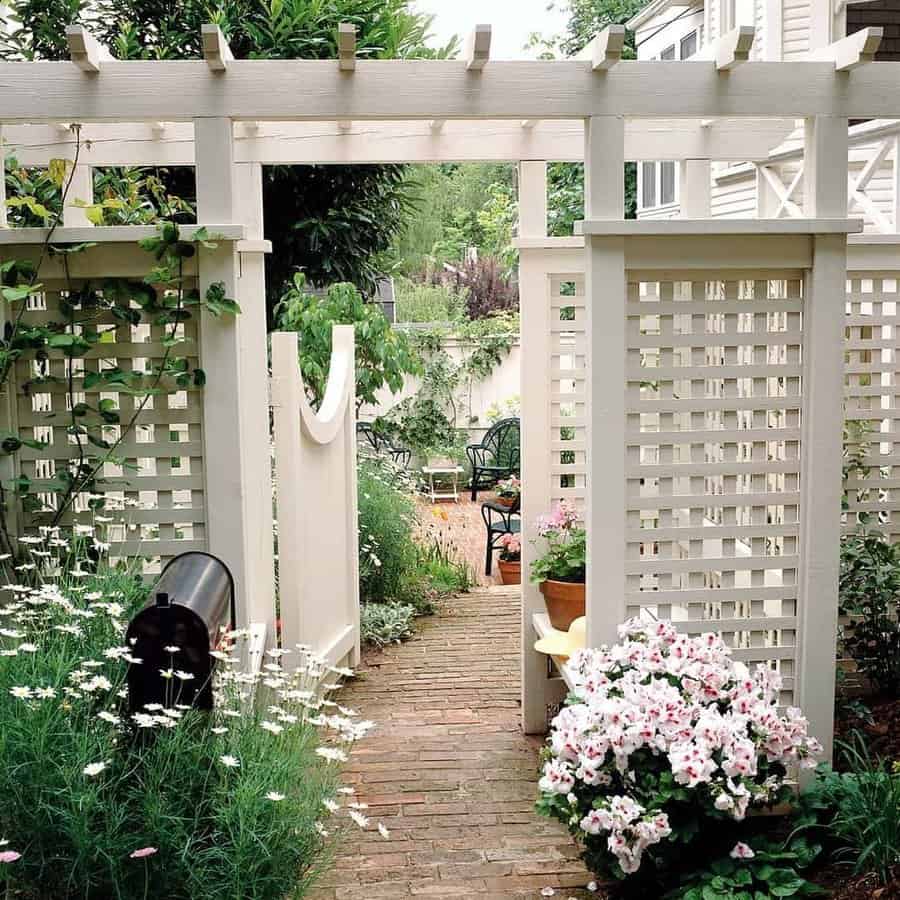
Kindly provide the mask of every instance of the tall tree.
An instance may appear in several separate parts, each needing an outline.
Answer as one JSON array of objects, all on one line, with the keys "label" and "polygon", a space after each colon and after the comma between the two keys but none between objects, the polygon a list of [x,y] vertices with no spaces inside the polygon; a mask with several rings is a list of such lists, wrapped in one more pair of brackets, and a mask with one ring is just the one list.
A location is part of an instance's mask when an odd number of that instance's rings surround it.
[{"label": "tall tree", "polygon": [[[5,25],[0,21],[0,58],[66,59],[65,25],[75,22],[86,24],[120,59],[173,59],[199,57],[201,24],[212,21],[222,27],[236,58],[337,58],[337,24],[348,21],[357,27],[357,54],[363,58],[449,57],[457,51],[456,39],[438,49],[427,47],[432,17],[413,11],[408,0],[12,0]],[[388,248],[406,221],[411,199],[404,165],[333,166],[270,167],[265,171],[264,196],[267,235],[273,242],[273,252],[266,261],[271,309],[293,272],[301,268],[314,285],[350,280],[365,292],[373,291],[378,273],[377,256]]]}]

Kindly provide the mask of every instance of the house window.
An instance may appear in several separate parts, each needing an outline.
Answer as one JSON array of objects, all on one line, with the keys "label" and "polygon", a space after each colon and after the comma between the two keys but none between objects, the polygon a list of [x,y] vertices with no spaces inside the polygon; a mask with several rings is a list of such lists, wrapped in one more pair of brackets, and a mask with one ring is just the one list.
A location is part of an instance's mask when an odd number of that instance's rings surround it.
[{"label": "house window", "polygon": [[641,192],[642,202],[642,207],[646,208],[656,206],[656,163],[652,162],[642,162],[642,188]]},{"label": "house window", "polygon": [[660,55],[660,60],[672,60],[676,59],[676,49],[674,44],[662,51]]},{"label": "house window", "polygon": [[664,205],[674,203],[675,199],[675,161],[665,161],[660,163],[660,204]]},{"label": "house window", "polygon": [[698,38],[697,31],[693,31],[680,39],[680,59],[683,60],[687,59],[694,55],[697,51]]}]

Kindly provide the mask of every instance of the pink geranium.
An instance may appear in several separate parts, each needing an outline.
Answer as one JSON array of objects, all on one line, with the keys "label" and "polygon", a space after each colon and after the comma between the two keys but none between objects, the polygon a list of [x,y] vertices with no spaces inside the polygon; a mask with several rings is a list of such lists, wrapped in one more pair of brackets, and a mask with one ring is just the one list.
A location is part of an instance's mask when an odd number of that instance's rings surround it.
[{"label": "pink geranium", "polygon": [[158,848],[154,847],[145,847],[134,851],[130,854],[130,858],[137,859],[143,859],[154,855],[158,852]]},{"label": "pink geranium", "polygon": [[0,852],[0,863],[5,864],[14,862],[21,858],[21,854],[12,850],[8,850]]},{"label": "pink geranium", "polygon": [[502,536],[499,542],[501,550],[501,559],[508,562],[519,561],[521,552],[521,541],[518,535],[507,533]]}]

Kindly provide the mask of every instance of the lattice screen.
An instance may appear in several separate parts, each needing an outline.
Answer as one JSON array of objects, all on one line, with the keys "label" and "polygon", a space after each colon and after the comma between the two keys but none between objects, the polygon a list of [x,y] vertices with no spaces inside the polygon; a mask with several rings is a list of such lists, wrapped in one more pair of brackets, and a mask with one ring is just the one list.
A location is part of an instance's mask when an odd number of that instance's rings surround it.
[{"label": "lattice screen", "polygon": [[627,616],[646,613],[675,621],[684,632],[697,633],[715,628],[735,650],[735,657],[749,663],[770,662],[784,675],[784,703],[792,700],[796,637],[800,454],[802,273],[774,271],[747,273],[749,277],[711,271],[683,275],[693,280],[673,280],[672,273],[630,272],[627,312],[627,412],[626,435],[627,500],[626,540]]},{"label": "lattice screen", "polygon": [[846,486],[846,495],[849,507],[845,519],[845,530],[861,525],[860,516],[865,513],[866,528],[881,528],[893,542],[900,540],[900,420],[898,376],[898,272],[848,272],[846,348],[845,361],[845,420],[848,426],[848,444],[852,450],[861,444],[864,452],[865,471],[850,471]]},{"label": "lattice screen", "polygon": [[551,495],[551,506],[564,499],[579,508],[583,508],[586,494],[586,383],[585,280],[583,274],[555,274],[550,276],[550,356]]},{"label": "lattice screen", "polygon": [[[110,557],[141,556],[145,574],[155,574],[167,559],[181,552],[206,549],[205,532],[202,420],[202,394],[194,388],[149,397],[135,427],[116,452],[124,464],[106,464],[100,476],[106,481],[99,487],[106,498],[106,510],[92,512],[88,494],[78,495],[74,509],[76,521],[101,523],[111,544]],[[51,444],[49,451],[22,449],[22,472],[39,485],[79,459],[77,438],[66,431],[70,424],[70,407],[67,386],[71,365],[60,351],[51,351],[48,361],[19,360],[16,367],[18,425],[23,435]],[[96,406],[98,399],[112,399],[122,424],[105,426],[103,437],[111,443],[118,439],[144,398],[117,391],[84,390],[84,374],[116,368],[147,373],[165,355],[163,327],[149,324],[129,325],[114,319],[108,312],[87,313],[78,308],[76,320],[88,320],[75,328],[102,336],[83,359],[75,358],[71,364],[75,401]],[[60,298],[66,296],[63,284],[44,281],[45,292],[30,298],[25,322],[66,321],[59,309]],[[188,355],[194,367],[199,349],[199,321],[195,317],[178,326],[177,334],[189,342],[177,354]],[[51,492],[38,494],[46,512],[26,517],[26,531],[46,522],[58,499]],[[89,446],[86,451],[93,456],[104,452]]]}]

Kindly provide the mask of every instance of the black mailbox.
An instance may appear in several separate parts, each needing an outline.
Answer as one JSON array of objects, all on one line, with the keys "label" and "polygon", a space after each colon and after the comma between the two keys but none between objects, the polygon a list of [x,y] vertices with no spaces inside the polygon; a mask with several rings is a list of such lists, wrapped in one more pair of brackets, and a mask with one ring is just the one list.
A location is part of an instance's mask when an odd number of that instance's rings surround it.
[{"label": "black mailbox", "polygon": [[132,713],[142,712],[147,704],[161,704],[167,707],[182,704],[208,710],[213,706],[212,675],[216,659],[209,654],[221,643],[223,626],[235,628],[235,594],[233,577],[225,564],[212,554],[191,550],[169,560],[152,590],[148,603],[129,624],[126,636],[132,655],[141,662],[130,665],[128,673],[129,706]]}]

